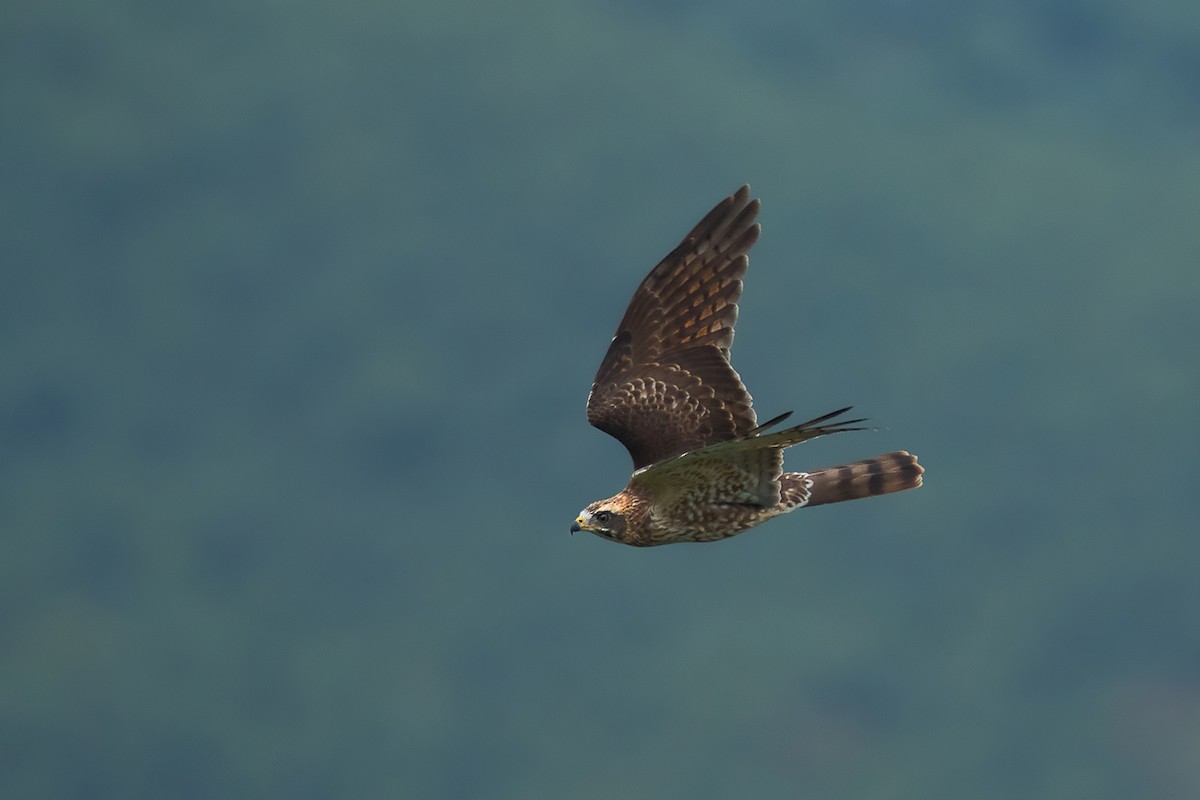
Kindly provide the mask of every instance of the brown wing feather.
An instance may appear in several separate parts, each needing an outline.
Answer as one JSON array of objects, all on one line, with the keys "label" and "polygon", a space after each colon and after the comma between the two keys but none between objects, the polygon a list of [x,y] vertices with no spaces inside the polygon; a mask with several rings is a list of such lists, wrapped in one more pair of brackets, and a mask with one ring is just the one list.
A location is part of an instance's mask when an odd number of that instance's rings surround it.
[{"label": "brown wing feather", "polygon": [[[688,452],[638,471],[632,476],[631,485],[648,488],[658,502],[669,508],[676,503],[696,507],[712,504],[734,504],[771,507],[780,502],[783,449],[829,434],[866,429],[854,425],[863,419],[832,420],[848,411],[847,407],[777,432],[753,431],[740,437]],[[781,422],[788,415],[783,415],[770,422]]]},{"label": "brown wing feather", "polygon": [[[770,508],[780,501],[783,449],[776,447],[763,447],[716,453],[711,449],[697,450],[638,471],[631,479],[631,486],[647,490],[654,497],[655,507],[666,521],[680,522],[689,516],[688,509],[702,510],[710,506],[734,505]],[[703,513],[691,513],[693,523],[699,522]]]},{"label": "brown wing feather", "polygon": [[637,469],[697,448],[745,435],[757,425],[750,394],[728,361],[749,250],[761,230],[755,221],[760,202],[749,200],[749,187],[744,186],[708,213],[673,251],[648,274],[635,293],[597,373],[588,402],[588,421],[625,444]]}]

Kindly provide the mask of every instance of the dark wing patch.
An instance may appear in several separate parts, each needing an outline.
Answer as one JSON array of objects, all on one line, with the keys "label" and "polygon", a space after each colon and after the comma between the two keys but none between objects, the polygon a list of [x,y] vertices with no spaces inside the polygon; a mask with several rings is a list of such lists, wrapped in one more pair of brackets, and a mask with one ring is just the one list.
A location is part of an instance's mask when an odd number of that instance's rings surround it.
[{"label": "dark wing patch", "polygon": [[588,421],[621,441],[630,452],[636,469],[685,452],[747,434],[757,426],[751,397],[728,361],[750,247],[756,242],[760,230],[755,221],[760,202],[749,200],[749,188],[745,186],[716,206],[644,280],[635,293],[597,373],[588,404]]},{"label": "dark wing patch", "polygon": [[739,377],[721,351],[711,344],[696,349],[681,351],[660,362],[645,364],[620,372],[617,379],[605,385],[601,402],[597,402],[595,392],[588,413],[590,423],[620,440],[630,452],[636,469],[693,450],[740,436],[747,424],[753,425],[754,413]]}]

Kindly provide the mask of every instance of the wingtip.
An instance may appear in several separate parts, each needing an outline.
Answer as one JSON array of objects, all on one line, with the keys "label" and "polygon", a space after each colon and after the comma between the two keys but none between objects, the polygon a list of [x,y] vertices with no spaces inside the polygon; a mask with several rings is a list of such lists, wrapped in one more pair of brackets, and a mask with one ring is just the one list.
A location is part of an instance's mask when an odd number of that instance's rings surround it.
[{"label": "wingtip", "polygon": [[739,189],[727,198],[726,202],[733,206],[739,206],[751,209],[753,214],[757,214],[761,207],[761,200],[758,198],[751,198],[751,186],[747,183],[742,185]]}]

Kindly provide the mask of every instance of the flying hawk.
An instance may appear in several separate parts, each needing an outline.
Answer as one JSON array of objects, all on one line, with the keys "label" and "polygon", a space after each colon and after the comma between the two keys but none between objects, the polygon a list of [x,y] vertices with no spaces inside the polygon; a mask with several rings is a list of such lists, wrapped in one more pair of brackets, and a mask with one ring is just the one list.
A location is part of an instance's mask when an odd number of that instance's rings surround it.
[{"label": "flying hawk", "polygon": [[616,496],[587,505],[570,528],[633,546],[650,546],[689,541],[713,541],[727,538],[796,508],[869,497],[921,486],[923,469],[912,454],[900,451],[840,466],[801,472],[783,472],[783,449],[826,434],[855,430],[861,419],[835,421],[848,407],[780,431],[767,432],[790,416],[791,411],[759,425],[749,394],[729,359],[749,250],[759,237],[759,200],[749,200],[749,186],[744,186],[709,212],[671,253],[653,269],[637,289],[597,373],[587,404],[588,422],[618,439],[629,450],[635,470],[626,488]]}]

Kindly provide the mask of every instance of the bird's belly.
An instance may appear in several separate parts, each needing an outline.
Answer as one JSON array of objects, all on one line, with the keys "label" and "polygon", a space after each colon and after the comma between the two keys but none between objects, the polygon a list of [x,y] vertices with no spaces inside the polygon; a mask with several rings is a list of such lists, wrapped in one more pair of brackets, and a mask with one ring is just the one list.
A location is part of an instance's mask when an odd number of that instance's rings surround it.
[{"label": "bird's belly", "polygon": [[749,529],[779,514],[778,509],[754,504],[726,503],[710,503],[688,509],[681,519],[666,521],[652,538],[663,543],[689,541],[703,542],[725,539]]}]

